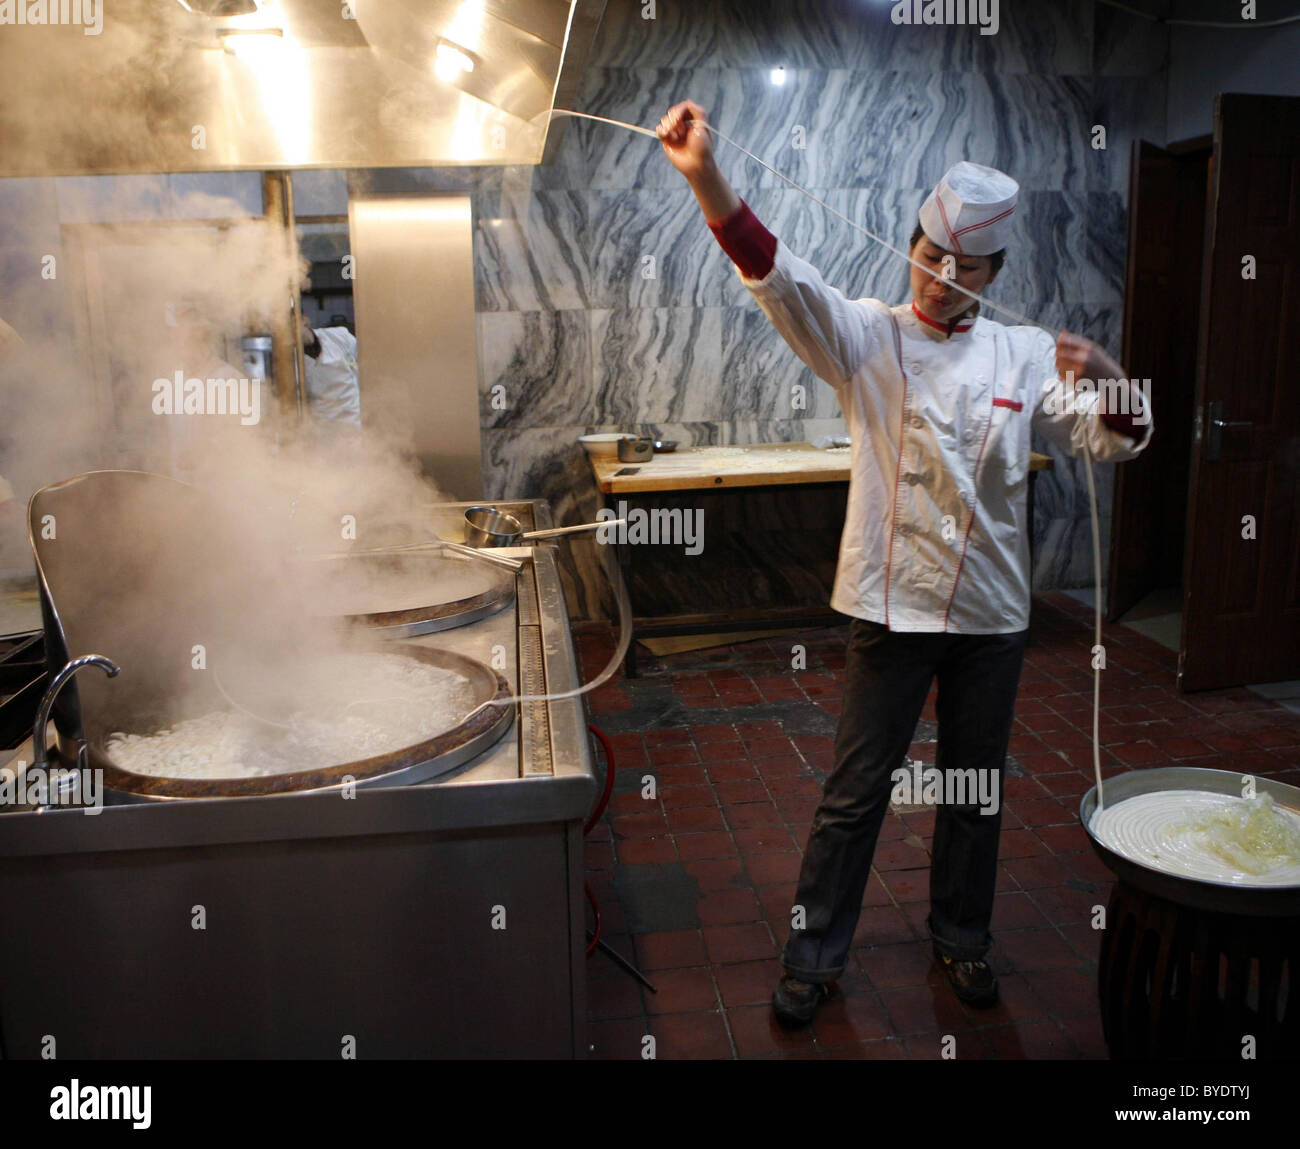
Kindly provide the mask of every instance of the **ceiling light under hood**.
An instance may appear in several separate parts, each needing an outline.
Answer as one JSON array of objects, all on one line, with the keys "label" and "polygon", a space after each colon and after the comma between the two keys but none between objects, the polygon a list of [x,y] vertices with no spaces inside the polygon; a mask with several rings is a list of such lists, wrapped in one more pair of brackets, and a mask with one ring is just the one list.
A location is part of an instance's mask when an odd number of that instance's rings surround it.
[{"label": "ceiling light under hood", "polygon": [[449,82],[456,80],[463,74],[474,72],[475,62],[471,54],[448,41],[442,41],[437,45],[433,67],[435,75],[440,79]]},{"label": "ceiling light under hood", "polygon": [[260,9],[262,0],[176,0],[182,7],[193,13],[217,19],[231,18],[256,14]]},{"label": "ceiling light under hood", "polygon": [[260,61],[264,59],[266,51],[279,45],[283,40],[284,34],[282,29],[275,28],[265,29],[219,29],[217,35],[222,47],[229,53],[238,56],[251,58],[255,56]]},{"label": "ceiling light under hood", "polygon": [[530,121],[550,109],[572,7],[570,0],[388,0],[350,0],[359,29],[394,87],[410,84],[416,97],[423,83],[437,81],[438,92],[429,91],[430,98],[447,100],[444,84],[521,120]]}]

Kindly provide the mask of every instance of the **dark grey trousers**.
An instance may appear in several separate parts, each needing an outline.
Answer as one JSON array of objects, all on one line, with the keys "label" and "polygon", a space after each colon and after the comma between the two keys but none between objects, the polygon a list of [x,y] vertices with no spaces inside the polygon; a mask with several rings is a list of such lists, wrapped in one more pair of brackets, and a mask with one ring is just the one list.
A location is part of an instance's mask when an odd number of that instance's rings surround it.
[{"label": "dark grey trousers", "polygon": [[807,982],[824,982],[840,976],[846,964],[870,873],[876,843],[894,785],[894,772],[903,765],[932,681],[937,678],[938,741],[936,763],[939,770],[993,770],[998,812],[984,813],[978,804],[937,805],[931,869],[929,931],[940,952],[957,960],[981,960],[989,949],[1001,819],[1002,777],[1028,631],[989,635],[893,632],[878,623],[855,619],[850,627],[843,706],[835,741],[835,766],[826,783],[806,847],[795,902],[804,912],[804,929],[792,929],[781,958],[787,973]]}]

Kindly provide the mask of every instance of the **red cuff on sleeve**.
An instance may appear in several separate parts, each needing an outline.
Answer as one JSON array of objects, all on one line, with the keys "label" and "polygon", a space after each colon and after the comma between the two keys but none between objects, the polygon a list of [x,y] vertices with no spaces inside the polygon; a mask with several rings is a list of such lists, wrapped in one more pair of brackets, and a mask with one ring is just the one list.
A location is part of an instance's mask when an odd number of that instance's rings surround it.
[{"label": "red cuff on sleeve", "polygon": [[[1138,422],[1134,413],[1119,413],[1103,412],[1098,415],[1102,422],[1108,429],[1123,434],[1140,442],[1144,440],[1149,430],[1150,422]],[[1132,385],[1130,384],[1129,397],[1133,395]],[[1138,403],[1145,403],[1144,399],[1139,398]]]},{"label": "red cuff on sleeve", "polygon": [[760,222],[743,200],[739,208],[723,220],[708,224],[719,244],[745,277],[752,279],[764,279],[773,267],[777,243],[776,239]]}]

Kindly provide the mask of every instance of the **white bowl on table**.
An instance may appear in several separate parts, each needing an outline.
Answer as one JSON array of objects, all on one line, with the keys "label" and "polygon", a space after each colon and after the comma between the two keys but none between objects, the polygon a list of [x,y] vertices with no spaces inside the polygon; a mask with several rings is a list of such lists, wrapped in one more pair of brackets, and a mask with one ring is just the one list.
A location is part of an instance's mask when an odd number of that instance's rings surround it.
[{"label": "white bowl on table", "polygon": [[618,445],[619,441],[628,436],[624,433],[598,433],[580,436],[579,441],[589,455],[597,457],[617,457]]}]

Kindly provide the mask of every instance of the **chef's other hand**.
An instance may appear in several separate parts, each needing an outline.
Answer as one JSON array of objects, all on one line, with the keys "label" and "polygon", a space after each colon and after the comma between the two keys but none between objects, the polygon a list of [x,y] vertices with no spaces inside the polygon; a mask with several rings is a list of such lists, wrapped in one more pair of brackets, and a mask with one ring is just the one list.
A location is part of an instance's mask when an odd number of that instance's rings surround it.
[{"label": "chef's other hand", "polygon": [[1096,384],[1097,380],[1105,378],[1119,379],[1125,377],[1124,369],[1097,344],[1083,336],[1075,335],[1063,330],[1058,338],[1056,354],[1056,369],[1061,379],[1067,380],[1071,371],[1075,380],[1086,378]]},{"label": "chef's other hand", "polygon": [[686,100],[671,107],[658,124],[657,134],[670,161],[688,180],[713,168],[714,160],[712,138],[707,126],[708,122],[705,110],[695,102]]},{"label": "chef's other hand", "polygon": [[310,354],[319,354],[318,338],[308,318],[304,314],[301,319],[300,334],[304,350]]}]

